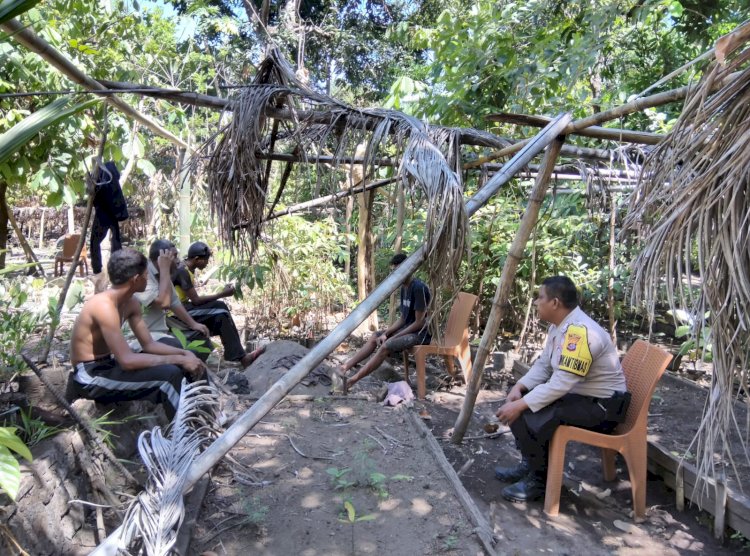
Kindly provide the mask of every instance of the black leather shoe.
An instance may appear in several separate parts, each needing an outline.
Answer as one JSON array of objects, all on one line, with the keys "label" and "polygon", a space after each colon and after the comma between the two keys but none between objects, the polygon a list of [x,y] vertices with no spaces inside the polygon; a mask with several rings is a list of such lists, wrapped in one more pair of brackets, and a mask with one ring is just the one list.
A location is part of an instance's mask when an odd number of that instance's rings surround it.
[{"label": "black leather shoe", "polygon": [[545,483],[534,474],[530,473],[525,477],[514,484],[504,488],[501,495],[506,499],[512,502],[524,502],[536,500],[544,497],[546,487]]},{"label": "black leather shoe", "polygon": [[501,481],[506,482],[514,483],[525,477],[529,472],[529,467],[527,461],[523,459],[520,463],[513,467],[495,467],[495,478]]}]

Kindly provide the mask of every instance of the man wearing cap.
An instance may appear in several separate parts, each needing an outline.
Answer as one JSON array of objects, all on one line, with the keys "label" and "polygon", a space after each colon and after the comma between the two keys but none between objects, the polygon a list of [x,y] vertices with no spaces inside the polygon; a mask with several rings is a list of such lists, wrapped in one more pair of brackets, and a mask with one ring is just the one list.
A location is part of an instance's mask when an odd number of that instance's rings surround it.
[{"label": "man wearing cap", "polygon": [[225,350],[224,357],[227,361],[239,361],[245,367],[249,366],[264,350],[264,347],[247,354],[243,347],[236,327],[228,307],[220,298],[233,296],[235,290],[234,286],[228,285],[220,292],[208,295],[201,295],[196,291],[194,274],[196,270],[201,270],[205,269],[212,254],[211,250],[207,244],[199,241],[190,245],[184,264],[180,265],[173,276],[173,281],[177,295],[191,318],[207,327],[211,335],[219,335]]}]

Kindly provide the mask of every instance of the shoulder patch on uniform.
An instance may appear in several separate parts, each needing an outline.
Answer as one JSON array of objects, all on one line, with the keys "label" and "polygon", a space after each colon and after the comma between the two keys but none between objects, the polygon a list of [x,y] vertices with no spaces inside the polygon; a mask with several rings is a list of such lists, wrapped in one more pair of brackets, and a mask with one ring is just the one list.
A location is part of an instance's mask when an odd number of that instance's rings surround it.
[{"label": "shoulder patch on uniform", "polygon": [[559,362],[559,369],[570,372],[579,376],[586,376],[591,366],[592,358],[589,348],[587,330],[585,326],[570,324],[566,331],[563,342],[561,356]]}]

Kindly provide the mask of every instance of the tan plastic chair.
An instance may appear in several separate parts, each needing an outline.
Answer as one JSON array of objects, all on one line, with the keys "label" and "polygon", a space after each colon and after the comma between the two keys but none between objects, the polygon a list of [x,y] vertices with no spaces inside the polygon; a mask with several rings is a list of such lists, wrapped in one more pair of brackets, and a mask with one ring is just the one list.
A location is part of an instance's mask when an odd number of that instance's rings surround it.
[{"label": "tan plastic chair", "polygon": [[[55,276],[62,276],[64,268],[64,263],[72,262],[80,238],[80,234],[68,234],[64,236],[62,251],[55,256]],[[80,276],[84,276],[84,267],[86,275],[88,275],[87,248],[84,244],[78,263]]]},{"label": "tan plastic chair", "polygon": [[456,357],[460,363],[465,381],[468,382],[472,366],[469,338],[468,321],[477,298],[474,294],[460,292],[455,299],[448,318],[442,344],[437,344],[435,338],[430,345],[416,346],[403,352],[403,356],[405,379],[409,383],[409,364],[408,357],[410,353],[414,355],[417,372],[417,395],[418,399],[424,399],[426,392],[426,355],[440,355],[444,356],[448,372],[452,375],[456,375],[453,358]]},{"label": "tan plastic chair", "polygon": [[619,425],[612,434],[604,434],[576,427],[563,425],[558,427],[550,444],[544,510],[550,516],[558,516],[566,447],[568,441],[575,441],[602,448],[603,477],[608,481],[616,479],[615,452],[622,454],[626,462],[630,479],[635,517],[645,516],[647,465],[647,420],[650,401],[657,383],[672,358],[671,354],[643,340],[637,340],[628,351],[622,362],[628,390],[632,396],[625,422]]}]

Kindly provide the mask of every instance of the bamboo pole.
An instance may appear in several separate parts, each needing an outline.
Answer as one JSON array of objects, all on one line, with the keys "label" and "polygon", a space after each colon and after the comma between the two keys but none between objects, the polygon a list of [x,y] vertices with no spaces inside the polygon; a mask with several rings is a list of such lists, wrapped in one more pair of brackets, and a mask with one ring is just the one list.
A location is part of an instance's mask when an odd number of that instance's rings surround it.
[{"label": "bamboo pole", "polygon": [[[28,28],[20,24],[19,20],[13,19],[0,25],[2,29],[9,33],[14,40],[29,50],[37,54],[47,62],[74,82],[92,91],[106,89],[106,87],[83,72],[51,45]],[[149,117],[142,114],[116,96],[107,97],[107,102],[125,114],[137,120],[158,135],[185,149],[189,149],[188,145]]]},{"label": "bamboo pole", "polygon": [[0,201],[4,203],[8,222],[11,226],[24,252],[28,263],[32,263],[36,265],[32,268],[38,268],[42,276],[45,276],[45,272],[41,264],[35,254],[32,247],[29,244],[15,218],[13,211],[7,203],[7,198],[5,198]]},{"label": "bamboo pole", "polygon": [[[422,246],[397,267],[383,282],[318,344],[298,362],[241,416],[194,461],[185,482],[183,494],[188,492],[197,481],[212,468],[274,407],[313,369],[317,366],[342,342],[394,291],[402,284],[405,279],[416,271],[426,256],[426,247]],[[503,171],[499,172],[479,191],[466,202],[465,209],[470,216],[487,203],[490,198],[534,157],[552,142],[572,118],[567,113],[556,118],[506,164]],[[123,532],[122,525],[91,552],[91,556],[113,556],[121,542],[120,536]]]},{"label": "bamboo pole", "polygon": [[505,314],[506,307],[518,265],[522,259],[524,250],[533,229],[537,222],[539,213],[556,159],[559,155],[564,139],[556,139],[547,148],[536,183],[529,196],[529,202],[505,261],[493,301],[492,308],[483,335],[473,362],[472,370],[463,405],[455,424],[451,442],[455,444],[461,443],[467,429],[481,384],[485,363],[491,346],[494,342],[497,335],[500,323]]},{"label": "bamboo pole", "polygon": [[[663,135],[647,132],[636,131],[621,129],[605,128],[598,126],[591,126],[583,130],[574,133],[577,135],[595,138],[625,142],[652,145],[658,144],[664,137]],[[493,122],[508,123],[512,124],[539,127],[544,127],[552,119],[545,116],[530,115],[507,113],[490,114],[486,119]]]},{"label": "bamboo pole", "polygon": [[[336,193],[294,205],[282,210],[275,212],[267,217],[265,221],[272,220],[287,215],[330,203],[331,202],[360,193],[388,185],[398,180],[398,177],[394,177],[376,181],[366,185],[340,191]],[[233,230],[249,226],[249,223],[241,223],[233,226]]]},{"label": "bamboo pole", "polygon": [[[630,114],[654,107],[685,99],[689,93],[694,89],[696,85],[689,85],[653,95],[636,99],[630,102],[576,121],[571,123],[561,134],[566,135],[577,133],[584,129],[617,119]],[[465,168],[476,167],[496,159],[513,154],[519,149],[526,145],[528,140],[523,140],[465,165]],[[738,77],[739,73],[729,75],[713,84],[712,91],[717,90]]]}]

